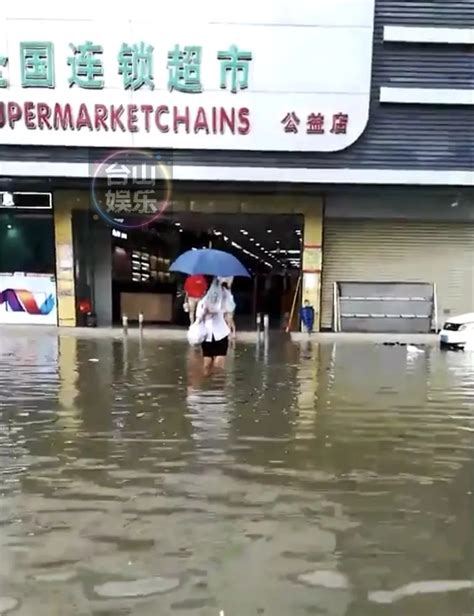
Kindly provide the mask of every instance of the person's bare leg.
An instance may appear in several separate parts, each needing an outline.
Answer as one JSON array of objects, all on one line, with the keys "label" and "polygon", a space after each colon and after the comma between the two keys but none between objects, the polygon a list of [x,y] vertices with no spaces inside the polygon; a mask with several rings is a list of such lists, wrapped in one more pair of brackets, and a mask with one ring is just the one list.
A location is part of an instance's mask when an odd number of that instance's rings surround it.
[{"label": "person's bare leg", "polygon": [[219,369],[223,369],[225,367],[225,363],[226,357],[224,356],[219,356],[215,358],[214,363],[215,367]]},{"label": "person's bare leg", "polygon": [[196,305],[194,302],[190,302],[189,304],[188,302],[189,310],[189,317],[190,325],[192,325],[194,323],[195,319],[196,309]]},{"label": "person's bare leg", "polygon": [[204,357],[203,360],[203,371],[205,376],[209,376],[212,371],[213,364],[214,362],[213,358],[209,357]]},{"label": "person's bare leg", "polygon": [[234,316],[232,313],[228,313],[225,315],[225,319],[228,326],[231,331],[230,334],[231,339],[234,339],[236,336],[236,330]]}]

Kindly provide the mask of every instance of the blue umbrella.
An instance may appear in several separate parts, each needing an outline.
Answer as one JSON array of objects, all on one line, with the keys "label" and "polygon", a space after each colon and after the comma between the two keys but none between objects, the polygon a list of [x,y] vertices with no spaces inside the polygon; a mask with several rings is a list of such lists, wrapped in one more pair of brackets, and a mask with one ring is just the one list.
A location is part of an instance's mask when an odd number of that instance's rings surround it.
[{"label": "blue umbrella", "polygon": [[179,256],[170,266],[170,271],[179,272],[191,275],[205,275],[221,277],[228,277],[235,276],[250,277],[249,273],[239,260],[231,254],[219,250],[203,248],[205,249],[190,250]]}]

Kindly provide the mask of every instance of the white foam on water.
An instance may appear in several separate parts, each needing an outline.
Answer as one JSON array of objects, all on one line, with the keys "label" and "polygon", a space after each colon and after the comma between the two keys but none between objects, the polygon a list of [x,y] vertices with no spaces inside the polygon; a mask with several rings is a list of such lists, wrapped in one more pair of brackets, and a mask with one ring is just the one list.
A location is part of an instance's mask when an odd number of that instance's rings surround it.
[{"label": "white foam on water", "polygon": [[12,597],[1,597],[0,595],[0,614],[5,614],[10,611],[14,609],[19,606],[19,601],[16,599]]},{"label": "white foam on water", "polygon": [[330,589],[349,589],[350,584],[346,576],[336,571],[325,570],[321,570],[299,575],[297,579],[301,582],[311,586],[318,586]]},{"label": "white foam on water", "polygon": [[130,581],[123,581],[109,582],[93,587],[96,594],[105,598],[125,598],[144,597],[156,594],[167,592],[178,587],[180,583],[178,578],[164,578],[159,576]]},{"label": "white foam on water", "polygon": [[427,594],[451,592],[465,590],[474,589],[474,581],[470,580],[439,580],[437,581],[428,581],[414,582],[403,586],[393,591],[377,591],[369,592],[368,599],[373,602],[386,604],[395,602],[401,599],[419,594]]}]

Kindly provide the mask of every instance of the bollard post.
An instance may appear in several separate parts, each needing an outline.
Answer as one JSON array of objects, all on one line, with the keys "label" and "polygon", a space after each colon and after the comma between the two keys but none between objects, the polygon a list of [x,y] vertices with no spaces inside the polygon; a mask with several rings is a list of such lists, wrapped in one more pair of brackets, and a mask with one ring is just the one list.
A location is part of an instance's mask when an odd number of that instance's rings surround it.
[{"label": "bollard post", "polygon": [[256,316],[256,326],[258,336],[260,334],[261,326],[261,315],[259,312]]},{"label": "bollard post", "polygon": [[265,314],[263,318],[264,334],[263,357],[264,363],[266,364],[268,363],[269,341],[269,315]]},{"label": "bollard post", "polygon": [[128,318],[125,314],[124,316],[123,314],[122,319],[123,332],[125,335],[128,334]]},{"label": "bollard post", "polygon": [[265,336],[268,336],[269,330],[269,315],[265,313],[263,322],[264,324],[264,332]]},{"label": "bollard post", "polygon": [[138,321],[140,334],[144,333],[143,332],[143,327],[144,317],[143,313],[140,312],[138,316]]}]

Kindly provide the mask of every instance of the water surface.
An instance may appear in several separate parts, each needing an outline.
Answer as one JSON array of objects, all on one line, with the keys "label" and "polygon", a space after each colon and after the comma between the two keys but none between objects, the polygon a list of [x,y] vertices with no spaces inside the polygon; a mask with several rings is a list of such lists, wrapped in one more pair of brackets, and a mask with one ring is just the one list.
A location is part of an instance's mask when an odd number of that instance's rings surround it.
[{"label": "water surface", "polygon": [[20,616],[218,616],[221,609],[226,616],[473,616],[474,608],[474,354],[442,353],[433,348],[413,357],[404,348],[370,344],[319,345],[275,340],[268,347],[239,343],[230,355],[227,372],[203,380],[198,355],[183,343],[96,338],[14,333],[1,335],[0,350],[0,612]]}]

